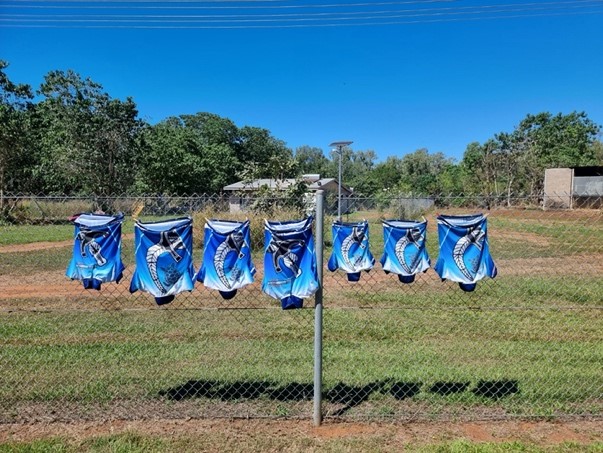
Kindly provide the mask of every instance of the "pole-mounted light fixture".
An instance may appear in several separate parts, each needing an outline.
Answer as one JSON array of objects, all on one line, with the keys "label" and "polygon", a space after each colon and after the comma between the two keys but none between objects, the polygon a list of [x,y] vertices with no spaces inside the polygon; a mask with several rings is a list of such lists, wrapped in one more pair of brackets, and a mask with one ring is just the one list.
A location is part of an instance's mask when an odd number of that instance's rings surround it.
[{"label": "pole-mounted light fixture", "polygon": [[342,179],[342,162],[343,148],[353,143],[352,141],[335,141],[328,146],[335,147],[335,152],[339,154],[339,165],[338,188],[338,221],[341,221],[341,199],[342,193],[341,195]]}]

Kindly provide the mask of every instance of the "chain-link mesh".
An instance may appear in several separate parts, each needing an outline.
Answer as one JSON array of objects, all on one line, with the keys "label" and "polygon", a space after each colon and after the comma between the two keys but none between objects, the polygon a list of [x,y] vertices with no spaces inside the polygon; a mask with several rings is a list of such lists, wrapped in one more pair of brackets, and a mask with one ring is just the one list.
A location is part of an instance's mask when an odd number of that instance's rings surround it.
[{"label": "chain-link mesh", "polygon": [[[353,221],[368,220],[370,225],[370,245],[377,262],[373,270],[363,274],[359,283],[349,283],[343,271],[325,275],[325,347],[324,382],[327,389],[326,416],[417,418],[501,418],[515,416],[600,416],[603,412],[603,223],[600,198],[592,199],[592,205],[573,210],[543,210],[538,198],[480,197],[423,198],[355,200],[344,220]],[[479,281],[475,292],[463,292],[457,283],[441,280],[433,269],[438,253],[437,214],[469,214],[478,212],[487,214],[490,249],[498,268],[497,278]],[[410,284],[400,283],[396,275],[385,275],[378,261],[383,251],[383,219],[418,219],[422,216],[428,220],[427,247],[433,267]]]},{"label": "chain-link mesh", "polygon": [[[313,300],[308,300],[302,310],[282,311],[279,302],[261,293],[263,250],[263,215],[251,213],[230,213],[228,199],[221,197],[193,197],[133,198],[73,198],[27,197],[4,200],[14,205],[7,209],[15,222],[0,227],[0,409],[1,420],[118,418],[310,416],[312,408]],[[197,271],[202,258],[203,226],[206,218],[243,219],[248,215],[252,223],[252,251],[257,271],[254,283],[240,290],[233,300],[225,300],[216,292],[196,283],[194,291],[179,294],[172,303],[159,307],[152,296],[143,292],[129,293],[129,283],[134,269],[133,216],[145,221],[177,217],[191,214],[194,224],[194,264]],[[66,221],[69,216],[79,212],[91,212],[99,209],[109,212],[123,211],[127,216],[123,227],[122,256],[126,269],[122,283],[103,283],[100,292],[83,289],[81,283],[67,279],[64,272],[73,249],[73,226]],[[277,217],[295,215],[278,211]]]},{"label": "chain-link mesh", "polygon": [[[301,216],[279,198],[277,202],[219,196],[161,197],[80,197],[3,196],[0,229],[0,421],[60,419],[191,417],[311,417],[313,389],[313,299],[306,300],[303,310],[281,311],[279,302],[261,293],[264,218],[293,219]],[[490,247],[500,275],[479,282],[474,293],[463,293],[456,283],[442,282],[431,268],[411,284],[401,284],[395,275],[386,275],[378,263],[356,283],[348,282],[344,273],[324,271],[324,412],[326,416],[416,418],[482,418],[521,416],[601,416],[603,409],[603,217],[600,197],[593,197],[585,207],[569,210],[542,209],[542,200],[531,198],[488,197],[384,198],[346,200],[344,220],[369,220],[370,246],[378,262],[383,249],[382,219],[425,217],[428,221],[428,250],[434,265],[438,252],[435,214],[488,213]],[[133,219],[154,220],[187,215],[193,216],[195,268],[200,267],[204,219],[251,219],[253,260],[257,268],[256,281],[227,301],[198,282],[193,292],[178,295],[172,303],[158,308],[151,295],[127,291],[134,266]],[[66,219],[77,212],[125,212],[122,255],[127,268],[122,282],[104,284],[100,292],[84,290],[80,283],[65,278],[65,269],[72,253],[73,227]],[[337,210],[336,198],[327,196],[324,260],[332,251],[330,224]]]}]

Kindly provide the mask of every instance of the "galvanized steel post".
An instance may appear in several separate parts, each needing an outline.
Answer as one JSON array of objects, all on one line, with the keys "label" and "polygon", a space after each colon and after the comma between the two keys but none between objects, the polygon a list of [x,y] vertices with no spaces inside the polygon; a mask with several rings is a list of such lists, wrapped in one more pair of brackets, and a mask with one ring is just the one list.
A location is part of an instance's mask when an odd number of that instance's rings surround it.
[{"label": "galvanized steel post", "polygon": [[316,222],[315,226],[316,230],[316,260],[317,266],[318,288],[315,294],[315,313],[314,344],[314,399],[313,420],[315,426],[320,426],[322,419],[322,350],[323,306],[323,250],[324,242],[323,238],[324,224],[324,191],[319,189],[316,193]]}]

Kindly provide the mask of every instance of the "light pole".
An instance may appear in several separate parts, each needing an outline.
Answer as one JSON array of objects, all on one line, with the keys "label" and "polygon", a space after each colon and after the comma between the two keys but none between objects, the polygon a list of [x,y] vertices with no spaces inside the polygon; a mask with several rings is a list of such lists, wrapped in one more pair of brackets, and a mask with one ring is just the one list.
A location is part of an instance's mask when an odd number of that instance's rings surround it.
[{"label": "light pole", "polygon": [[343,148],[353,143],[352,141],[335,141],[328,146],[332,147],[336,147],[336,151],[339,155],[339,165],[338,188],[338,221],[341,221],[341,197],[342,175],[342,160]]}]

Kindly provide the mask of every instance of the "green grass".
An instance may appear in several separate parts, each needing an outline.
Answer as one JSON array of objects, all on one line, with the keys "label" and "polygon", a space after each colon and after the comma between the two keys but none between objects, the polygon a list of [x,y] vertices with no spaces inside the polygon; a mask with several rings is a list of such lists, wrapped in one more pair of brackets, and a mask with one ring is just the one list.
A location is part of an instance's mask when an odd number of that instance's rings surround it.
[{"label": "green grass", "polygon": [[[161,400],[160,392],[192,380],[215,381],[224,386],[236,383],[268,382],[273,388],[297,382],[310,384],[312,380],[312,310],[289,313],[276,310],[254,310],[243,313],[235,311],[133,312],[74,312],[67,317],[62,313],[4,313],[0,318],[3,347],[0,351],[0,402],[4,407],[31,402],[109,403],[113,401]],[[330,309],[325,312],[324,364],[326,389],[341,384],[363,386],[385,381],[419,383],[421,390],[411,401],[462,407],[481,405],[497,406],[512,412],[531,412],[537,407],[540,415],[561,409],[572,412],[571,405],[600,400],[603,377],[599,368],[603,360],[603,319],[589,310],[565,312],[485,312],[418,310],[360,310]],[[501,399],[486,398],[472,393],[480,381],[516,381],[520,392]],[[434,393],[429,388],[438,381],[470,383],[465,392],[452,398]],[[397,405],[386,389],[374,395],[385,405]]]},{"label": "green grass", "polygon": [[[30,225],[0,225],[0,246],[7,245],[26,244],[40,242],[50,242],[65,241],[73,239],[74,231],[74,226],[69,222],[64,224]],[[134,222],[132,218],[128,216],[125,220],[122,226],[122,232],[125,234],[133,234],[134,230]],[[146,222],[157,221],[174,217],[158,216],[144,216],[139,219]]]},{"label": "green grass", "polygon": [[442,442],[427,442],[419,444],[411,444],[405,443],[390,434],[347,436],[343,438],[321,438],[311,434],[297,433],[290,435],[271,436],[261,433],[250,434],[246,433],[230,438],[225,434],[212,431],[194,436],[190,434],[172,436],[144,435],[133,432],[76,439],[57,437],[27,442],[10,442],[0,443],[0,453],[60,453],[91,452],[100,453],[175,452],[192,451],[203,452],[207,451],[236,452],[244,451],[253,452],[276,451],[306,452],[310,451],[333,452],[355,452],[359,451],[376,452],[401,450],[420,453],[500,453],[513,452],[536,453],[594,453],[603,451],[603,444],[596,442],[581,444],[568,442],[556,445],[541,446],[531,442],[519,441],[494,443],[490,442],[473,442],[465,440]]},{"label": "green grass", "polygon": [[[492,250],[495,260],[513,260],[496,279],[480,282],[475,293],[464,293],[452,282],[441,283],[432,269],[411,285],[401,285],[394,276],[384,276],[379,266],[358,284],[347,283],[343,274],[330,275],[325,291],[324,380],[327,391],[342,385],[360,388],[372,385],[370,395],[348,414],[394,417],[409,413],[409,404],[425,415],[483,407],[508,413],[546,416],[559,413],[603,413],[603,386],[603,278],[596,273],[597,254],[603,252],[603,223],[597,213],[580,221],[553,218],[549,224],[536,219],[507,218],[493,213],[490,220]],[[118,286],[112,284],[90,297],[75,295],[69,298],[0,300],[0,411],[42,402],[60,411],[63,404],[118,404],[123,401],[168,404],[160,393],[191,381],[216,381],[221,390],[233,384],[267,383],[270,389],[312,382],[313,310],[286,312],[275,309],[277,303],[260,294],[259,282],[229,303],[215,300],[202,288],[181,296],[166,310],[151,310],[152,300],[127,295],[127,281]],[[71,245],[60,248],[27,252],[0,253],[0,276],[34,277],[43,270],[49,284],[77,285],[62,276],[71,256]],[[1,227],[0,244],[71,239],[72,226]],[[554,269],[547,260],[535,274],[530,259],[563,256],[587,252],[594,255],[582,257],[583,272],[567,276],[562,263]],[[518,392],[499,398],[486,397],[475,392],[481,381],[517,382]],[[270,406],[270,415],[291,415],[290,402],[274,401],[266,390],[257,400]],[[395,382],[416,383],[420,390],[409,399],[397,400],[390,390]],[[430,388],[439,381],[468,383],[464,391],[442,396]],[[383,240],[378,219],[371,214],[371,247],[378,260]],[[124,240],[123,257],[130,273],[133,269],[132,238]],[[437,256],[435,226],[431,216],[429,246],[433,263]],[[174,310],[178,308],[267,308],[260,310]],[[261,265],[262,244],[255,244],[254,261]],[[199,398],[204,403],[219,404],[218,398]],[[526,243],[521,242],[522,234],[531,235]],[[123,232],[131,233],[131,223],[127,223]],[[202,255],[197,245],[196,259]]]},{"label": "green grass", "polygon": [[[455,282],[440,282],[438,277],[430,270],[427,274],[420,276],[415,283],[408,285],[399,283],[397,277],[392,275],[383,281],[373,281],[370,273],[363,276],[363,284],[348,284],[343,275],[338,275],[338,281],[325,289],[325,306],[416,309],[469,308],[474,310],[500,308],[513,309],[520,308],[527,309],[544,307],[549,309],[573,307],[592,308],[603,308],[603,277],[588,275],[577,275],[572,278],[558,275],[531,276],[527,275],[511,276],[500,275],[494,279],[487,279],[479,283],[475,291],[470,293],[463,292]],[[525,269],[526,275],[530,269]]]},{"label": "green grass", "polygon": [[2,233],[0,236],[0,245],[24,244],[45,241],[55,242],[68,240],[73,238],[73,226],[69,224],[63,225],[0,225],[0,230]]}]

